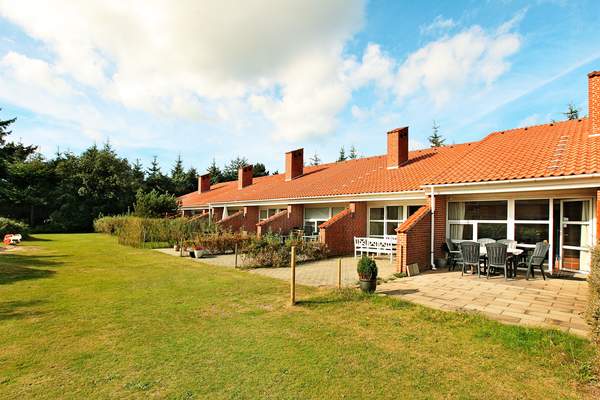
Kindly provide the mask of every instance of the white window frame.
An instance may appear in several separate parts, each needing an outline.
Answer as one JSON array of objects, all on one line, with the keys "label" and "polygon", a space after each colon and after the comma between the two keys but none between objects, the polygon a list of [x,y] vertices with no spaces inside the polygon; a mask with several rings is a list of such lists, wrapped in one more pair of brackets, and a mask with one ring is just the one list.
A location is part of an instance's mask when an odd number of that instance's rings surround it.
[{"label": "white window frame", "polygon": [[[309,225],[313,225],[314,229],[315,235],[318,234],[319,229],[318,226],[318,222],[325,222],[330,219],[334,216],[333,209],[341,209],[338,213],[343,211],[347,207],[339,206],[324,206],[322,207],[304,207],[303,216],[303,226]],[[328,209],[328,217],[326,220],[313,218],[307,219],[306,216],[306,211],[309,209]]]},{"label": "white window frame", "polygon": [[[259,209],[259,221],[261,221],[265,220],[282,211],[288,209],[286,208],[273,208],[269,207],[267,208],[263,208]],[[262,213],[266,211],[267,216],[263,218]]]},{"label": "white window frame", "polygon": [[[399,204],[383,204],[381,205],[374,205],[368,207],[367,227],[367,233],[368,237],[381,238],[385,238],[394,237],[397,235],[387,235],[387,229],[389,223],[394,224],[396,227],[403,222],[408,218],[408,210],[409,206],[417,206],[412,204],[411,205]],[[387,207],[402,207],[401,219],[395,220],[388,219],[387,212],[388,214]],[[383,222],[383,235],[372,235],[370,229],[371,222]],[[383,207],[384,213],[384,219],[371,219],[371,209],[379,209]]]}]

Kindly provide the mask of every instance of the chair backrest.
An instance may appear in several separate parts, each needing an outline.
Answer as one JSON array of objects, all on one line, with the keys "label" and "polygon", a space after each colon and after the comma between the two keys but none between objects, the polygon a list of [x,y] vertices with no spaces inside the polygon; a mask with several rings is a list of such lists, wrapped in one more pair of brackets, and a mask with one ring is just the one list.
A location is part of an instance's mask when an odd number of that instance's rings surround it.
[{"label": "chair backrest", "polygon": [[470,241],[466,241],[460,243],[461,251],[462,255],[465,262],[468,263],[475,264],[479,263],[480,253],[480,247],[479,243],[474,242]]},{"label": "chair backrest", "polygon": [[499,240],[496,242],[501,243],[507,245],[508,249],[511,250],[515,250],[517,247],[517,243],[519,243],[515,240],[501,239],[503,240]]},{"label": "chair backrest", "polygon": [[535,248],[530,260],[531,264],[536,265],[542,265],[545,260],[547,253],[549,249],[549,244],[544,242],[537,242]]},{"label": "chair backrest", "polygon": [[486,248],[488,260],[489,265],[496,266],[506,265],[507,256],[507,252],[508,246],[502,243],[486,243]]},{"label": "chair backrest", "polygon": [[451,239],[447,238],[446,241],[446,246],[447,246],[449,251],[457,251],[458,249],[458,247],[454,242],[453,243]]},{"label": "chair backrest", "polygon": [[496,241],[496,240],[489,238],[480,238],[482,239],[478,239],[477,242],[478,243],[482,246],[484,246],[490,243],[495,243]]}]

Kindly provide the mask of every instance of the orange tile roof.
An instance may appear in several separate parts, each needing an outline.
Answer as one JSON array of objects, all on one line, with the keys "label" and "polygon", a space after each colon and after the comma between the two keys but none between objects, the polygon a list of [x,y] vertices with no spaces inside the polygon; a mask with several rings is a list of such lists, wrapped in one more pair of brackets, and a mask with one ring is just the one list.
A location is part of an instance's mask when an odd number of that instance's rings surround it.
[{"label": "orange tile roof", "polygon": [[193,192],[180,197],[183,207],[196,207],[233,202],[272,200],[377,193],[392,193],[419,190],[426,184],[440,184],[497,181],[516,179],[600,173],[600,137],[589,135],[591,125],[588,118],[567,121],[491,133],[481,141],[456,145],[413,151],[409,152],[409,161],[396,169],[387,169],[386,155],[309,167],[305,167],[304,175],[291,181],[285,181],[284,174],[255,178],[253,184],[240,190],[236,181],[213,185],[210,191],[205,193]]},{"label": "orange tile roof", "polygon": [[202,193],[193,192],[180,197],[183,207],[205,206],[209,204],[233,202],[281,199],[296,199],[300,198],[373,193],[385,193],[420,190],[425,178],[434,176],[446,169],[468,151],[472,144],[465,144],[411,151],[407,162],[398,169],[388,169],[386,155],[305,167],[303,175],[291,181],[285,181],[284,174],[255,178],[253,184],[238,190],[237,181],[216,184],[212,186],[210,191]]},{"label": "orange tile roof", "polygon": [[440,173],[425,180],[425,184],[441,184],[479,182],[589,174],[600,173],[600,137],[590,135],[592,125],[587,117],[579,120],[571,120],[490,133],[454,165]]}]

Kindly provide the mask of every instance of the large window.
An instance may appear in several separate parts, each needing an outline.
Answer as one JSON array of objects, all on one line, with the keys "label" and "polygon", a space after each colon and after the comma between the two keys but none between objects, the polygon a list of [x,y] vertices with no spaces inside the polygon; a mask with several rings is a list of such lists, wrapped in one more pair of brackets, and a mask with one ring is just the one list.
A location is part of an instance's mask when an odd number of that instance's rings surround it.
[{"label": "large window", "polygon": [[396,236],[396,229],[400,222],[404,220],[404,206],[386,206],[382,207],[373,207],[369,209],[369,237],[381,237]]},{"label": "large window", "polygon": [[304,208],[304,227],[305,235],[314,235],[318,233],[318,226],[344,210],[344,207],[315,207],[311,208]]},{"label": "large window", "polygon": [[520,244],[525,247],[534,247],[537,242],[548,241],[550,232],[550,204],[548,199],[535,199],[531,200],[515,200],[515,215],[514,238]]},{"label": "large window", "polygon": [[449,202],[448,207],[449,235],[451,239],[460,241],[465,240],[477,240],[481,238],[489,238],[497,240],[502,239],[506,239],[508,235],[507,217],[508,213],[508,201],[502,200],[500,201],[480,201],[458,202]]}]

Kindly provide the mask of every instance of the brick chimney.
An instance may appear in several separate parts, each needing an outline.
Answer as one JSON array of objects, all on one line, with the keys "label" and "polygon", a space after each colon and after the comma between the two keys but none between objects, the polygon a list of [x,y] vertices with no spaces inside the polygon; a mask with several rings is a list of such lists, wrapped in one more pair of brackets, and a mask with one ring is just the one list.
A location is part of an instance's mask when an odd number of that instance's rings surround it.
[{"label": "brick chimney", "polygon": [[288,152],[287,152],[285,156],[285,180],[289,181],[303,175],[304,162],[303,157],[303,148]]},{"label": "brick chimney", "polygon": [[591,134],[600,134],[600,71],[593,71],[588,74],[588,99],[589,117],[591,129]]},{"label": "brick chimney", "polygon": [[210,191],[211,185],[211,183],[210,174],[204,174],[198,178],[198,192],[202,193]]},{"label": "brick chimney", "polygon": [[242,189],[252,184],[253,180],[253,166],[249,165],[238,169],[238,189]]},{"label": "brick chimney", "polygon": [[393,129],[387,133],[387,165],[388,169],[392,169],[397,168],[408,160],[408,127]]}]

